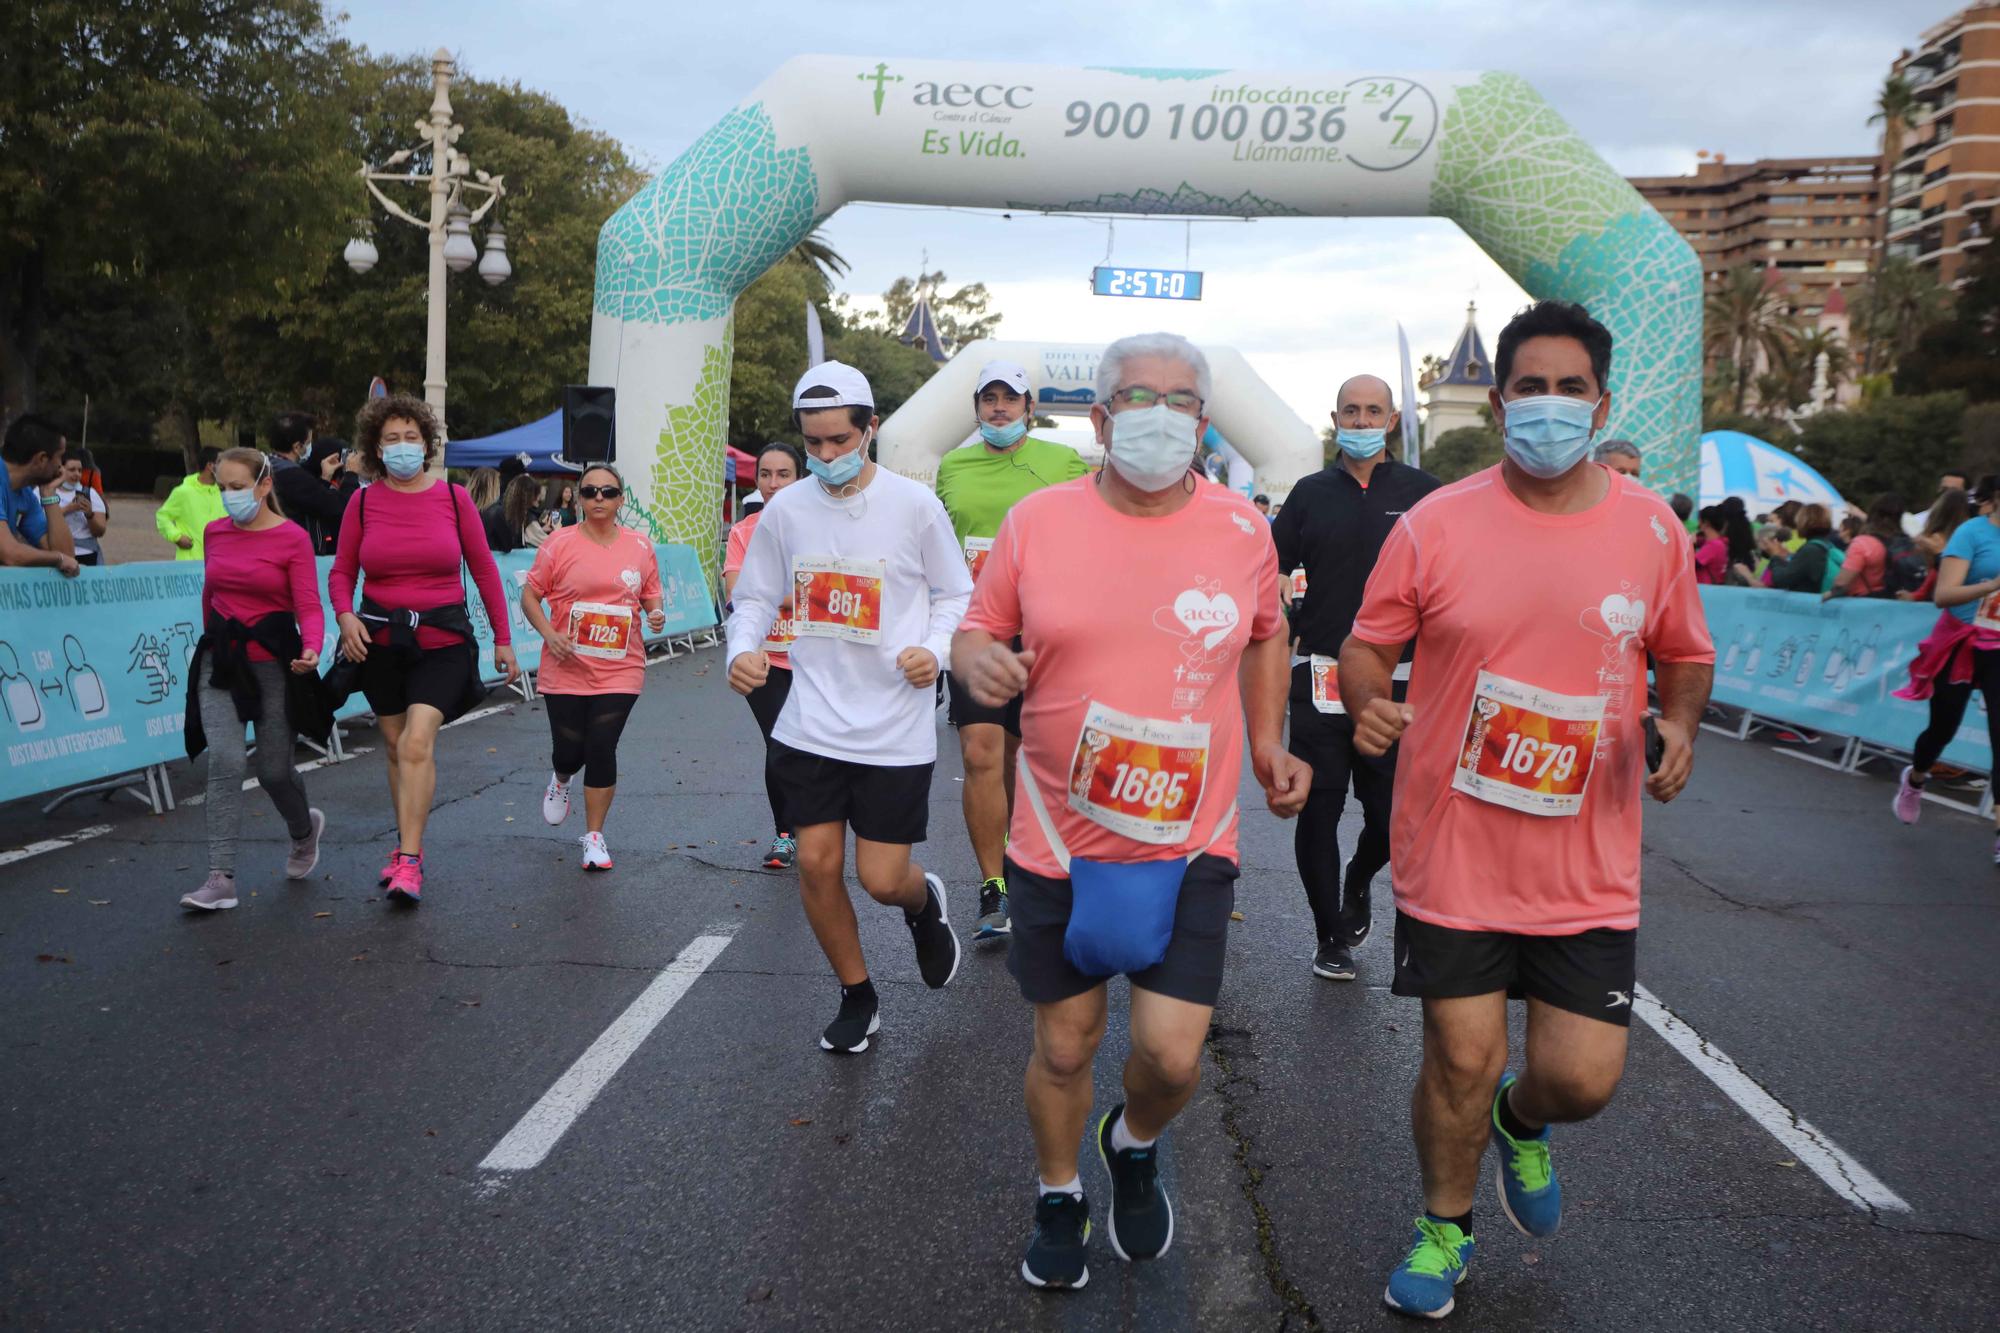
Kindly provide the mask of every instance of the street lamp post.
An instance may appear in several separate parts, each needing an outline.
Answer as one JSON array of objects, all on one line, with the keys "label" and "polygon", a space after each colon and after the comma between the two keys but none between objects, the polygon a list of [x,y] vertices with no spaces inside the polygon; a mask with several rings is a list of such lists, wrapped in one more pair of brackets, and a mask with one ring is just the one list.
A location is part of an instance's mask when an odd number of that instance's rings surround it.
[{"label": "street lamp post", "polygon": [[[443,428],[446,408],[446,281],[449,270],[462,272],[477,260],[479,275],[490,285],[500,285],[512,274],[504,234],[497,220],[489,229],[483,258],[470,231],[505,194],[504,178],[473,169],[467,156],[454,147],[464,127],[453,122],[449,91],[455,67],[449,52],[441,47],[433,56],[434,96],[427,119],[418,121],[415,129],[431,153],[429,178],[398,170],[421,150],[408,148],[391,155],[379,168],[364,164],[358,173],[372,196],[393,216],[429,233],[427,337],[424,395]],[[426,184],[430,195],[429,219],[416,217],[385,194],[379,184]],[[373,242],[362,234],[349,242],[342,256],[356,273],[367,273],[380,259]],[[468,208],[467,196],[485,196],[476,208]]]}]

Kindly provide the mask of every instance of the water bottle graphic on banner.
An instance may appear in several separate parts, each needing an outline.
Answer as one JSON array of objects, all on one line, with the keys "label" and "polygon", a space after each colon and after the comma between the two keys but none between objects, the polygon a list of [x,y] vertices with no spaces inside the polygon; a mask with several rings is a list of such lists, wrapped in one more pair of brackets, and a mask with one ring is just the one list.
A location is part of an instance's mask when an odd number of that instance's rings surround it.
[{"label": "water bottle graphic on banner", "polygon": [[1824,681],[1834,684],[1841,675],[1844,667],[1848,666],[1849,640],[1844,629],[1839,635],[1834,647],[1828,656],[1822,675]]},{"label": "water bottle graphic on banner", "polygon": [[1797,686],[1804,686],[1810,677],[1815,658],[1815,651],[1818,635],[1812,635],[1804,642],[1800,665],[1792,683]]},{"label": "water bottle graphic on banner", "polygon": [[1760,662],[1766,631],[1760,627],[1755,633],[1753,642],[1742,669],[1745,675],[1754,675]]},{"label": "water bottle graphic on banner", "polygon": [[1871,627],[1858,652],[1855,665],[1856,678],[1865,680],[1874,673],[1878,660],[1877,641],[1880,631],[1880,625]]}]

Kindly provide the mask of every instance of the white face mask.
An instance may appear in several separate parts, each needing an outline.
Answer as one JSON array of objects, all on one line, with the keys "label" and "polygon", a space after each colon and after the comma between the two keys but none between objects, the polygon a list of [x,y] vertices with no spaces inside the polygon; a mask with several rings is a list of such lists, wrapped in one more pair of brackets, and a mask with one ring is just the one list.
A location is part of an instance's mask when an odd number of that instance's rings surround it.
[{"label": "white face mask", "polygon": [[1180,481],[1193,462],[1196,445],[1196,418],[1160,403],[1149,408],[1124,411],[1111,416],[1111,441],[1106,454],[1111,464],[1125,480],[1139,490],[1150,493],[1163,491]]}]

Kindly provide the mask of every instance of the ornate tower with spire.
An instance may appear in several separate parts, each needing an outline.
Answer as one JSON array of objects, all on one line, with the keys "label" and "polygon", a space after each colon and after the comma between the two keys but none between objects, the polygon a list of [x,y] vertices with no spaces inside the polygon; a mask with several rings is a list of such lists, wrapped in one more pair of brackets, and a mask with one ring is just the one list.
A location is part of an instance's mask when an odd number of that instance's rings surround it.
[{"label": "ornate tower with spire", "polygon": [[1425,388],[1426,420],[1422,446],[1428,451],[1446,431],[1465,426],[1478,427],[1485,423],[1480,410],[1487,406],[1488,392],[1495,384],[1492,364],[1476,324],[1476,303],[1469,303],[1465,325],[1446,360],[1443,372]]}]

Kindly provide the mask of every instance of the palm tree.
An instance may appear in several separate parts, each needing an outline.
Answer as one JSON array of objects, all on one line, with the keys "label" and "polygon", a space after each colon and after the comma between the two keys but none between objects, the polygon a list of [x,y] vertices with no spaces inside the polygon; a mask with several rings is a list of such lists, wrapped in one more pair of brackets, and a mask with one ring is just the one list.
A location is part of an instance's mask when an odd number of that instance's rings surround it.
[{"label": "palm tree", "polygon": [[801,264],[818,272],[830,285],[834,278],[845,274],[850,268],[849,262],[829,245],[820,230],[815,229],[788,252],[782,262]]},{"label": "palm tree", "polygon": [[1785,304],[1778,289],[1767,282],[1765,272],[1748,264],[1730,270],[1722,285],[1708,292],[1705,304],[1705,328],[1709,354],[1729,362],[1734,368],[1733,410],[1741,415],[1759,358],[1774,365],[1789,347],[1792,332]]},{"label": "palm tree", "polygon": [[[1912,86],[1901,74],[1890,74],[1879,93],[1875,111],[1866,123],[1882,125],[1881,179],[1873,273],[1878,274],[1887,260],[1887,236],[1895,170],[1902,155],[1906,136],[1914,125],[1913,115],[1919,105]],[[1872,340],[1864,341],[1862,371],[1867,374],[1874,359]]]},{"label": "palm tree", "polygon": [[1943,318],[1950,305],[1951,295],[1939,284],[1933,271],[1904,258],[1885,260],[1849,307],[1852,327],[1864,336],[1873,371],[1890,373],[1911,349],[1927,327]]}]

